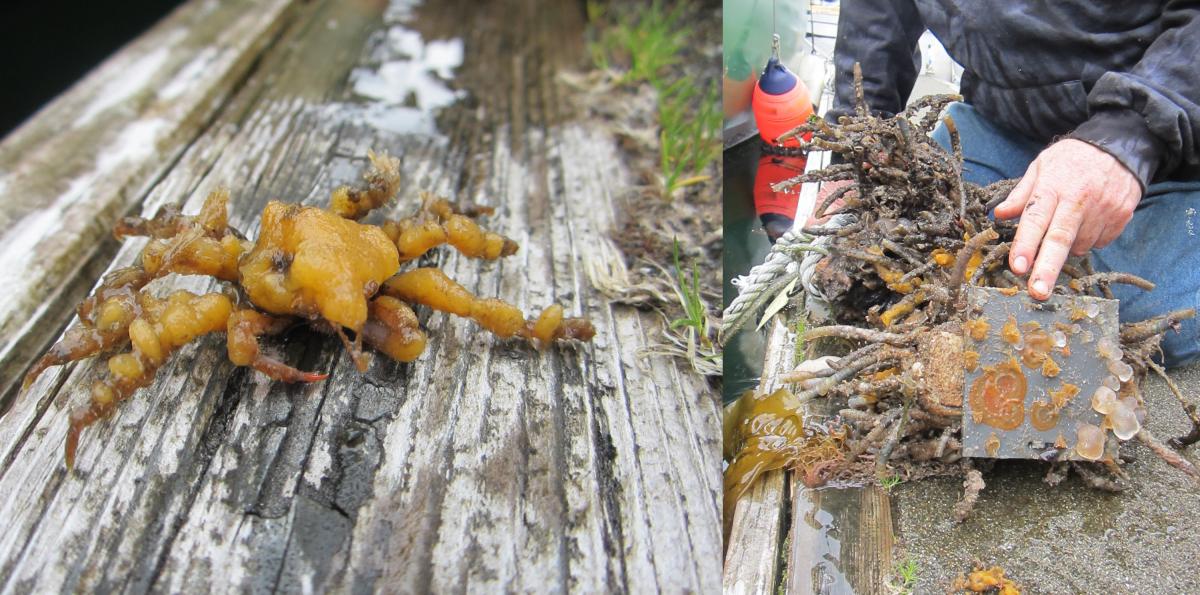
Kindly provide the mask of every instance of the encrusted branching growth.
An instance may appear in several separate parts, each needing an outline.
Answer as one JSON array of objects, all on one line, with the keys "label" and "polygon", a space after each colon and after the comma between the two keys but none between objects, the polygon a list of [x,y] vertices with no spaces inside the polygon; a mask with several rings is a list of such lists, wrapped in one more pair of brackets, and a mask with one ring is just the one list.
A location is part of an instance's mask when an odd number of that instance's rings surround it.
[{"label": "encrusted branching growth", "polygon": [[[804,342],[836,340],[850,346],[850,353],[816,369],[807,368],[776,379],[799,385],[796,403],[837,396],[848,404],[835,419],[848,428],[838,469],[824,468],[824,477],[841,477],[848,471],[907,479],[936,471],[964,474],[967,496],[953,514],[965,519],[983,485],[982,476],[961,457],[964,371],[976,368],[978,355],[964,347],[967,284],[1017,291],[1025,284],[1008,270],[1005,261],[1017,225],[988,218],[988,212],[1014,187],[1010,180],[983,188],[962,180],[962,154],[955,126],[947,121],[953,151],[943,150],[929,138],[943,108],[957,97],[927,97],[893,118],[872,115],[859,94],[855,112],[834,124],[817,118],[791,132],[792,137],[812,133],[806,148],[834,151],[844,162],[782,182],[777,189],[807,182],[847,182],[817,206],[818,215],[837,209],[835,224],[795,233],[785,251],[803,250],[801,271],[785,269],[802,278],[809,294],[828,302],[835,323],[806,331]],[[1170,464],[1193,477],[1200,477],[1192,465],[1140,427],[1146,410],[1137,385],[1148,369],[1158,371],[1154,360],[1163,333],[1196,314],[1189,310],[1122,326],[1119,341],[1108,346],[1113,400],[1103,403],[1124,439],[1137,439]],[[1094,273],[1086,258],[1070,260],[1054,292],[1061,294],[1106,296],[1109,283],[1129,284],[1150,291],[1151,283],[1126,273]],[[1120,458],[1115,456],[1117,437],[1101,432],[1084,457],[1099,463],[1076,463],[1074,467],[1089,484],[1106,489],[1121,482]],[[736,327],[764,299],[754,291],[774,284],[773,276],[752,271],[739,298],[726,312],[726,330]],[[1172,443],[1190,443],[1200,436],[1200,429]],[[1047,363],[1043,373],[1056,376],[1059,370]],[[1058,465],[1054,477],[1059,478],[1070,466]],[[856,88],[861,88],[861,72],[855,67]],[[1200,415],[1188,410],[1199,429]]]},{"label": "encrusted branching growth", "polygon": [[[225,332],[229,360],[283,382],[314,382],[328,376],[296,369],[262,350],[259,340],[301,323],[339,337],[359,371],[366,371],[370,361],[364,343],[396,361],[415,361],[424,350],[427,339],[411,306],[417,304],[472,319],[499,337],[522,337],[541,349],[563,340],[589,341],[596,332],[586,319],[565,317],[562,306],[554,304],[527,320],[519,308],[499,300],[476,297],[436,268],[422,268],[401,272],[400,265],[446,243],[471,258],[494,259],[514,254],[518,247],[512,240],[482,229],[472,218],[491,209],[461,209],[444,199],[425,194],[417,214],[379,227],[357,222],[391,200],[400,187],[399,161],[384,154],[369,153],[371,164],[362,187],[336,189],[328,209],[272,201],[263,209],[259,237],[250,242],[227,222],[228,191],[212,191],[197,215],[184,215],[175,207],[164,208],[152,218],[128,217],[115,227],[116,237],[149,236],[135,265],[113,271],[78,307],[79,321],[26,373],[26,388],[49,367],[110,353],[107,369],[93,384],[89,402],[73,411],[64,455],[71,468],[81,431],[112,413],[118,405],[154,381],[156,372],[176,350],[205,334]],[[221,291],[200,295],[179,291],[160,299],[152,281],[172,274],[209,276],[221,283]]]}]

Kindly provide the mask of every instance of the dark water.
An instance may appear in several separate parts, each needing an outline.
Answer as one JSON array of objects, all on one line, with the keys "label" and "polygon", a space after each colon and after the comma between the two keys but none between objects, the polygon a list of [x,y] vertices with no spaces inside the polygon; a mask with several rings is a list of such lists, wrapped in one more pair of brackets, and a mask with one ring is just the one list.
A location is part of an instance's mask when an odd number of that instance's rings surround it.
[{"label": "dark water", "polygon": [[[760,153],[760,143],[756,136],[723,152],[723,221],[725,244],[723,259],[723,297],[726,307],[737,294],[730,281],[736,276],[747,273],[752,266],[762,262],[770,248],[770,243],[755,212],[753,198],[753,190]],[[726,342],[724,349],[724,370],[723,399],[727,403],[758,383],[764,356],[765,332],[757,332],[750,328],[745,328]]]},{"label": "dark water", "polygon": [[183,0],[131,0],[109,1],[83,0],[53,0],[21,1],[11,0],[0,3],[0,79],[6,91],[0,94],[0,138],[34,114],[38,109],[71,86],[106,58],[147,29],[181,3]]}]

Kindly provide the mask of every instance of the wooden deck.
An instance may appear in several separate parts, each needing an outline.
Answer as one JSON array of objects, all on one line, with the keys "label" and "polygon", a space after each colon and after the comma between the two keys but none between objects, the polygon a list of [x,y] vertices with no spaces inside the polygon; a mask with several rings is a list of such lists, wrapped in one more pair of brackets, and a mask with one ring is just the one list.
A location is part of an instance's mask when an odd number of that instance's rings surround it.
[{"label": "wooden deck", "polygon": [[[585,271],[607,263],[619,192],[631,182],[610,131],[580,114],[556,77],[582,57],[582,5],[526,0],[412,2],[193,0],[116,55],[0,143],[0,288],[0,370],[8,412],[0,418],[0,591],[7,593],[82,591],[445,591],[716,592],[720,587],[719,405],[705,381],[669,360],[641,355],[662,329],[661,316],[610,303],[591,286]],[[500,296],[531,312],[552,301],[591,318],[600,332],[593,343],[540,353],[523,344],[496,340],[464,320],[421,313],[432,340],[424,357],[406,366],[377,358],[367,373],[357,374],[336,340],[299,330],[274,345],[299,367],[333,373],[324,383],[289,387],[228,363],[220,337],[210,337],[184,349],[114,416],[84,432],[75,474],[67,474],[61,456],[69,409],[83,402],[99,361],[50,369],[26,394],[16,395],[22,370],[69,324],[73,307],[105,270],[131,263],[143,244],[135,239],[119,246],[107,232],[117,217],[176,202],[194,210],[213,187],[232,189],[231,223],[253,237],[261,208],[272,198],[322,205],[332,188],[356,179],[368,148],[400,155],[406,182],[397,213],[426,189],[498,207],[489,224],[522,244],[516,257],[486,265],[444,251],[432,259],[475,293]],[[456,40],[464,56],[451,84],[434,77],[407,96],[389,97],[391,77],[420,58],[428,71],[451,70]],[[162,286],[202,291],[214,285],[203,278],[171,278]],[[432,121],[421,104],[462,95]]]}]

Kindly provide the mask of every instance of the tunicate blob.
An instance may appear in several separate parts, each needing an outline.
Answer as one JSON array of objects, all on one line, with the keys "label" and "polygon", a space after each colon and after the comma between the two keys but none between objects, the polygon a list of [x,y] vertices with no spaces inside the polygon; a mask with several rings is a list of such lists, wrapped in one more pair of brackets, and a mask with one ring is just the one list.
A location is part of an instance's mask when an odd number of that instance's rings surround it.
[{"label": "tunicate blob", "polygon": [[1116,391],[1120,390],[1121,383],[1116,376],[1112,375],[1107,375],[1102,381],[1103,386],[1104,386],[1115,392]]},{"label": "tunicate blob", "polygon": [[1010,316],[1001,330],[1001,335],[1002,339],[1010,344],[1015,345],[1020,341],[1021,337],[1015,317]]},{"label": "tunicate blob", "polygon": [[1140,404],[1134,396],[1126,396],[1119,399],[1123,402],[1126,402],[1130,408],[1134,411],[1137,421],[1141,424],[1143,423],[1147,412],[1145,407]]},{"label": "tunicate blob", "polygon": [[1076,428],[1076,442],[1075,449],[1077,454],[1082,458],[1095,461],[1100,459],[1104,451],[1104,431],[1095,425],[1083,423]]},{"label": "tunicate blob", "polygon": [[1101,386],[1092,394],[1091,402],[1093,410],[1104,415],[1109,415],[1115,410],[1117,399],[1116,392],[1106,386]]},{"label": "tunicate blob", "polygon": [[1116,401],[1113,411],[1109,415],[1109,420],[1115,435],[1122,440],[1128,440],[1137,434],[1140,429],[1140,424],[1137,419],[1133,406],[1126,400]]},{"label": "tunicate blob", "polygon": [[1043,431],[1047,431],[1052,429],[1059,424],[1059,410],[1050,403],[1043,401],[1035,401],[1031,407],[1030,416],[1031,423],[1036,430]]},{"label": "tunicate blob", "polygon": [[1131,366],[1119,360],[1108,360],[1107,365],[1108,371],[1117,377],[1119,381],[1123,383],[1129,381],[1132,377],[1133,371]]},{"label": "tunicate blob", "polygon": [[1097,353],[1101,358],[1111,360],[1120,360],[1123,354],[1115,338],[1105,337],[1096,342]]}]

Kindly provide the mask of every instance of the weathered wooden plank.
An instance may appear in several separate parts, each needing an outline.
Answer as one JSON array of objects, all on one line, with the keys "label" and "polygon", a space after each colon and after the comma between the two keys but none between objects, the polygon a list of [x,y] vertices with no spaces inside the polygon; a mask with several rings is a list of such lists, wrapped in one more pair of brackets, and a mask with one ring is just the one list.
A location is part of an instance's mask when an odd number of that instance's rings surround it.
[{"label": "weathered wooden plank", "polygon": [[90,282],[116,249],[108,231],[116,218],[138,203],[191,142],[287,21],[292,0],[246,0],[234,2],[195,2],[185,5],[106,62],[0,142],[0,262],[0,356],[0,411],[21,371],[59,331],[66,311],[90,288]]},{"label": "weathered wooden plank", "polygon": [[[785,493],[788,481],[786,471],[773,471],[765,474],[737,503],[726,549],[723,577],[723,587],[726,592],[773,594],[779,575],[780,550],[787,510]],[[777,376],[791,368],[795,335],[777,318],[768,323],[768,339],[759,390],[769,392],[778,388]]]},{"label": "weathered wooden plank", "polygon": [[787,555],[786,591],[797,593],[831,593],[848,592],[880,595],[895,592],[890,586],[896,582],[893,552],[895,543],[890,496],[879,487],[872,485],[859,488],[810,490],[800,480],[792,480],[791,530]]},{"label": "weathered wooden plank", "polygon": [[764,474],[737,503],[725,559],[722,583],[724,593],[737,595],[774,593],[779,571],[779,554],[784,515],[786,509],[784,491],[787,487],[786,471],[772,471]]},{"label": "weathered wooden plank", "polygon": [[[503,297],[530,311],[553,300],[594,319],[600,332],[594,343],[539,353],[520,343],[497,341],[461,319],[422,314],[432,337],[426,355],[410,366],[377,359],[365,375],[355,372],[335,340],[298,330],[275,345],[302,368],[332,370],[334,382],[288,387],[228,364],[216,337],[188,346],[160,371],[160,380],[83,437],[76,476],[66,474],[60,459],[68,409],[83,399],[95,362],[49,371],[0,421],[0,493],[12,495],[0,503],[0,590],[253,590],[538,591],[717,590],[719,539],[717,405],[705,382],[667,360],[640,356],[663,326],[658,316],[608,302],[588,284],[579,262],[614,228],[615,194],[631,182],[611,134],[597,123],[577,120],[554,82],[557,70],[579,57],[580,15],[575,8],[511,0],[491,3],[441,3],[404,21],[404,2],[387,8],[383,19],[352,4],[329,1],[303,5],[209,125],[150,189],[142,210],[182,200],[189,211],[217,184],[234,189],[233,224],[253,236],[264,202],[278,196],[320,205],[333,187],[354,180],[368,147],[400,154],[407,182],[399,202],[410,205],[423,188],[499,207],[489,225],[521,241],[522,252],[503,263],[483,264],[448,253],[432,258],[474,292]],[[402,60],[393,45],[415,34],[427,40],[461,37],[467,58],[456,79],[473,97],[438,116],[442,134],[416,134],[381,126],[379,116],[412,115],[387,102],[355,100],[353,67],[366,76]],[[209,281],[178,277],[162,285],[205,290]],[[140,245],[129,241],[110,265],[130,263]]]}]

